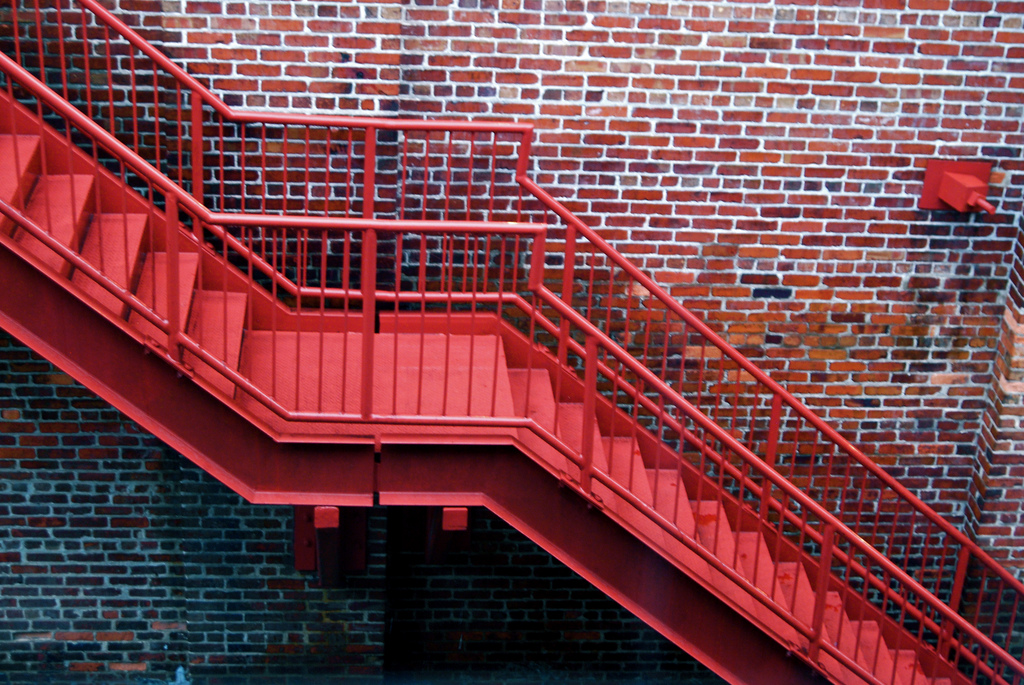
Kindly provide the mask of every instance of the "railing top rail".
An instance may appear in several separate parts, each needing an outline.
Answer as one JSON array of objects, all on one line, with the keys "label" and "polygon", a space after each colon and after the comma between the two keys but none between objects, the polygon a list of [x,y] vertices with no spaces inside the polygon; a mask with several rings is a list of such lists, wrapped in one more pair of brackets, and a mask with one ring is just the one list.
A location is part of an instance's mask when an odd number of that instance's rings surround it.
[{"label": "railing top rail", "polygon": [[417,233],[465,233],[521,235],[536,235],[547,231],[547,225],[525,222],[434,220],[350,218],[298,215],[208,212],[204,218],[208,223],[225,226],[241,226],[339,231],[363,231],[373,229],[381,231],[395,231]]},{"label": "railing top rail", "polygon": [[603,238],[587,226],[552,196],[530,179],[523,177],[518,181],[553,212],[576,229],[607,257],[636,280],[665,306],[722,351],[729,358],[784,401],[791,409],[849,454],[902,498],[908,501],[924,516],[965,547],[1018,593],[1024,595],[1024,584],[996,562],[969,537],[940,515],[842,436],[822,419],[716,333],[631,262],[608,244]]},{"label": "railing top rail", "polygon": [[384,129],[391,130],[490,132],[532,134],[533,125],[525,123],[469,121],[461,120],[431,120],[402,118],[358,117],[312,114],[291,114],[276,112],[258,112],[237,110],[228,105],[224,101],[126,24],[95,0],[75,0],[170,74],[179,82],[195,92],[207,104],[227,119],[241,123],[256,123],[290,125]]}]

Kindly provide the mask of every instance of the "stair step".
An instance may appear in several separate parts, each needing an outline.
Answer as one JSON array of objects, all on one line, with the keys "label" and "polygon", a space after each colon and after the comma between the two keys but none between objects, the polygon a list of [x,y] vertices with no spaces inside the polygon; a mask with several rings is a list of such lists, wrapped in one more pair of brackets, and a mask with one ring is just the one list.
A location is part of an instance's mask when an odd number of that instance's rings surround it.
[{"label": "stair step", "polygon": [[[897,682],[901,685],[924,685],[930,681],[921,667],[919,657],[916,651],[907,649],[901,649],[896,654],[896,664]],[[910,643],[910,637],[906,642]]]},{"label": "stair step", "polygon": [[653,504],[653,495],[652,484],[648,477],[644,462],[644,458],[636,441],[631,436],[617,436],[613,437],[602,437],[601,442],[610,473],[615,480],[627,487],[635,494],[646,502]]},{"label": "stair step", "polygon": [[376,336],[374,345],[375,411],[384,414],[450,416],[513,416],[514,411],[503,345],[499,336],[431,333],[383,333]]},{"label": "stair step", "polygon": [[825,611],[823,615],[824,627],[829,641],[836,645],[843,653],[853,657],[857,651],[856,629],[845,612],[841,593],[829,590],[826,595]]},{"label": "stair step", "polygon": [[552,389],[550,373],[546,369],[536,368],[531,369],[517,368],[510,368],[508,373],[515,413],[518,416],[524,416],[533,420],[540,426],[555,435],[555,402]]},{"label": "stair step", "polygon": [[[578,453],[582,453],[584,442],[583,435],[588,422],[584,415],[584,407],[582,403],[566,402],[560,402],[557,408],[558,435],[566,445]],[[593,436],[594,464],[596,468],[603,469],[607,468],[602,445],[602,438],[596,421],[593,421]],[[576,464],[569,462],[567,474],[578,483],[582,472]]]},{"label": "stair step", "polygon": [[[142,214],[97,214],[88,227],[81,254],[84,259],[125,290],[131,290],[139,265],[139,255],[149,216]],[[126,305],[112,293],[81,271],[76,271],[72,280],[80,289],[120,317],[125,313]]]},{"label": "stair step", "polygon": [[757,531],[740,531],[737,537],[739,563],[740,567],[746,578],[767,594],[772,593],[773,582],[776,577],[775,570],[775,564],[763,534]]},{"label": "stair step", "polygon": [[[556,411],[558,433],[567,446],[577,451],[581,451],[583,446],[583,433],[586,422],[584,416],[584,408],[582,403],[559,402]],[[599,446],[601,437],[594,422],[595,441]]]},{"label": "stair step", "polygon": [[850,622],[855,638],[858,642],[855,660],[872,673],[883,682],[892,683],[895,664],[893,654],[889,649],[882,636],[878,624],[871,620],[859,621],[851,619]]},{"label": "stair step", "polygon": [[[698,539],[703,547],[714,554],[718,559],[741,574],[742,570],[738,553],[737,538],[734,534],[724,506],[715,500],[703,500],[692,503]],[[712,584],[738,605],[758,618],[767,625],[775,626],[781,636],[795,637],[796,633],[773,614],[770,609],[760,603],[732,580],[712,571],[711,576]]]},{"label": "stair step", "polygon": [[775,593],[776,601],[789,608],[797,619],[807,624],[812,624],[816,594],[801,562],[796,561],[790,562],[782,561],[775,564],[777,579]]},{"label": "stair step", "polygon": [[[188,335],[206,351],[232,369],[238,369],[247,308],[247,296],[243,293],[199,290],[195,293],[188,330]],[[211,367],[191,354],[185,354],[185,361],[195,369],[197,374],[229,396],[233,396],[235,385]]]},{"label": "stair step", "polygon": [[676,469],[646,469],[653,493],[656,511],[668,520],[673,522],[680,531],[691,537],[696,536],[696,524],[690,499]]},{"label": "stair step", "polygon": [[[93,190],[94,178],[90,175],[48,175],[39,178],[28,202],[26,215],[63,245],[73,250],[78,251],[93,202]],[[24,229],[17,229],[14,236],[17,243],[51,269],[67,277],[72,266],[68,262]]]},{"label": "stair step", "polygon": [[[880,634],[879,626],[873,621],[860,622],[851,620],[846,613],[841,594],[835,591],[828,591],[823,618],[825,639],[866,668],[871,669],[873,664],[879,680],[896,685],[952,685],[951,679],[942,677],[930,678],[925,673],[914,650],[907,649],[894,652],[882,640],[880,645],[885,649],[879,656],[878,664],[873,663]],[[894,678],[893,669],[894,659],[896,672]],[[858,649],[858,629],[860,633],[860,640]]]},{"label": "stair step", "polygon": [[278,332],[255,330],[245,336],[241,354],[240,369],[242,374],[265,393],[287,409],[295,411],[356,414],[360,412],[361,348],[362,334],[350,332]]},{"label": "stair step", "polygon": [[[509,368],[508,375],[515,415],[530,418],[551,435],[558,436],[555,424],[556,406],[552,387],[550,371],[543,368]],[[567,472],[569,465],[566,457],[531,428],[522,428],[517,431],[517,437],[522,445],[527,451],[548,464],[557,473]]]},{"label": "stair step", "polygon": [[[39,172],[39,137],[30,135],[17,135],[5,134],[0,136],[0,159],[8,161],[0,166],[0,198],[18,209],[19,197],[22,204],[27,200],[33,184]],[[4,232],[8,234],[13,223],[3,215],[0,220],[5,227]]]},{"label": "stair step", "polygon": [[715,500],[704,500],[693,503],[694,513],[698,536],[702,544],[718,558],[732,566],[737,556],[736,541],[724,507]]},{"label": "stair step", "polygon": [[[168,254],[163,252],[149,253],[145,260],[138,284],[137,297],[161,317],[166,318],[168,313],[168,300],[166,287],[168,268]],[[187,322],[199,265],[199,254],[191,252],[179,253],[179,321],[183,326]],[[166,334],[134,311],[128,319],[140,332],[166,346],[167,340]]]}]

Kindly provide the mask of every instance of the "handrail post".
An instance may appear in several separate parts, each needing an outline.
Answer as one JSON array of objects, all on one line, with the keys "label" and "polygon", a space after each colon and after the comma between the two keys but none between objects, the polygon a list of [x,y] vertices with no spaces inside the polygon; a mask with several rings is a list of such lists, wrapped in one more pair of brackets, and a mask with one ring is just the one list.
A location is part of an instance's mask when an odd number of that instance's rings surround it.
[{"label": "handrail post", "polygon": [[169,193],[166,197],[165,229],[165,235],[167,259],[166,271],[168,338],[168,351],[174,360],[178,362],[182,362],[182,351],[179,339],[181,334],[179,278],[179,215],[178,200],[176,196]]},{"label": "handrail post", "polygon": [[[966,581],[967,570],[970,559],[970,548],[961,545],[958,555],[957,562],[951,594],[948,606],[955,613],[960,614],[960,606],[964,585]],[[952,637],[952,626],[947,624],[942,628],[938,645],[938,653],[945,658],[946,653],[949,648]]]},{"label": "handrail post", "polygon": [[[568,307],[572,308],[573,290],[573,280],[575,272],[576,232],[575,226],[571,223],[566,224],[561,298]],[[560,364],[564,366],[567,360],[567,342],[570,335],[570,323],[566,317],[562,316],[561,321],[557,357]]]},{"label": "handrail post", "polygon": [[815,602],[812,617],[812,635],[810,639],[808,655],[812,661],[817,661],[824,630],[824,614],[829,584],[834,546],[834,529],[830,523],[824,523],[823,532],[822,550],[815,591]]},{"label": "handrail post", "polygon": [[[765,463],[774,468],[776,460],[779,437],[781,429],[781,420],[782,396],[776,392],[772,398],[772,403],[769,426],[768,442],[764,459]],[[763,485],[761,495],[760,517],[762,521],[767,521],[769,503],[771,496],[772,484],[770,480],[766,480]]]},{"label": "handrail post", "polygon": [[526,177],[528,163],[531,152],[533,130],[531,126],[530,130],[521,134],[519,150],[519,154],[517,162],[517,182]]},{"label": "handrail post", "polygon": [[594,459],[594,434],[597,429],[596,420],[596,409],[598,349],[596,336],[587,334],[585,343],[584,398],[583,403],[581,485],[583,492],[587,495],[591,494]]},{"label": "handrail post", "polygon": [[192,195],[200,203],[204,202],[203,125],[202,121],[203,113],[203,101],[196,90],[191,90],[191,144],[192,178]]},{"label": "handrail post", "polygon": [[[368,228],[363,233],[360,277],[361,285],[363,325],[362,329],[361,384],[361,411],[363,418],[369,419],[373,414],[374,339],[376,316],[377,237],[375,228]],[[374,216],[376,150],[376,127],[367,127],[365,133],[363,195],[363,217],[370,220]]]},{"label": "handrail post", "polygon": [[547,229],[540,233],[534,237],[530,259],[530,272],[528,282],[529,291],[537,293],[543,284],[544,269],[546,264],[546,249]]}]

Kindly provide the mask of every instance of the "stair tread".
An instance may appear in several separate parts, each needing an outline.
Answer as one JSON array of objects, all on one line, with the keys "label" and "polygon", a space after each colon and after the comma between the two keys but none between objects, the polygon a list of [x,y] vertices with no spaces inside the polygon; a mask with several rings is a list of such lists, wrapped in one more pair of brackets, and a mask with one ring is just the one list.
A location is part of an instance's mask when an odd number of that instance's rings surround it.
[{"label": "stair tread", "polygon": [[[131,289],[138,266],[139,255],[149,216],[142,214],[97,214],[89,224],[81,252],[83,258],[118,285],[127,290]],[[87,294],[119,315],[123,315],[126,305],[108,290],[81,271],[75,271],[72,281]]]},{"label": "stair tread", "polygon": [[738,556],[743,574],[756,586],[766,593],[771,593],[775,572],[775,564],[763,535],[757,531],[740,531],[737,537],[738,551]]},{"label": "stair tread", "polygon": [[862,621],[849,619],[857,645],[855,659],[864,667],[873,673],[885,682],[891,681],[895,664],[893,655],[881,635],[881,630],[876,622],[868,620]]},{"label": "stair tread", "polygon": [[654,492],[655,509],[661,515],[676,525],[679,530],[691,537],[696,536],[696,525],[690,499],[676,469],[647,469],[648,479]]},{"label": "stair tread", "polygon": [[[557,427],[558,435],[567,446],[578,453],[582,453],[584,442],[584,434],[587,424],[584,414],[584,407],[582,403],[572,402],[559,402],[556,410],[557,414]],[[599,429],[595,420],[592,426],[593,436],[592,441],[594,453],[592,457],[595,469],[607,470],[607,464],[605,458]],[[581,470],[575,463],[569,462],[567,472],[570,477],[578,482],[581,477]]]},{"label": "stair tread", "polygon": [[[553,435],[558,436],[555,425],[556,407],[550,373],[547,368],[509,368],[508,374],[515,414],[531,419],[544,430]],[[519,441],[526,450],[545,462],[558,473],[568,472],[570,464],[568,458],[530,428],[522,428],[517,431]]]},{"label": "stair tread", "polygon": [[[194,296],[188,329],[188,334],[201,348],[233,370],[238,369],[247,308],[247,297],[245,293],[198,290]],[[234,384],[211,367],[192,354],[186,354],[186,363],[194,367],[198,375],[211,383],[226,394],[233,395]]]},{"label": "stair tread", "polygon": [[776,601],[790,608],[797,619],[807,624],[812,624],[816,594],[801,562],[780,561],[775,564],[775,571],[777,579],[775,594]]},{"label": "stair tread", "polygon": [[919,660],[919,656],[916,651],[907,649],[901,649],[895,653],[896,663],[897,681],[903,685],[924,685],[929,680],[921,667]]},{"label": "stair tread", "polygon": [[16,205],[19,188],[23,194],[21,199],[25,200],[32,180],[30,172],[37,167],[40,137],[32,135],[23,135],[1,134],[0,139],[0,158],[10,162],[0,165],[0,197],[9,204]]},{"label": "stair tread", "polygon": [[[144,262],[136,294],[138,298],[160,316],[166,318],[168,311],[168,300],[166,288],[169,256],[163,252],[149,254]],[[183,326],[187,323],[199,262],[199,254],[191,252],[179,253],[179,321]],[[138,313],[133,312],[129,320],[144,334],[162,343],[166,343],[166,335]]]},{"label": "stair tread", "polygon": [[[79,241],[91,207],[94,176],[77,174],[73,175],[47,175],[39,178],[28,202],[26,215],[63,245],[75,251],[79,249]],[[15,233],[15,241],[47,266],[66,275],[70,270],[70,264],[30,233],[19,228]]]},{"label": "stair tread", "polygon": [[601,443],[611,476],[624,485],[628,485],[633,492],[647,503],[653,504],[652,487],[644,463],[644,459],[637,443],[632,437],[626,436],[605,437],[601,438]]},{"label": "stair tread", "polygon": [[724,508],[715,500],[703,500],[692,503],[698,535],[703,545],[720,559],[724,560],[731,565],[736,556],[736,543],[731,526]]}]

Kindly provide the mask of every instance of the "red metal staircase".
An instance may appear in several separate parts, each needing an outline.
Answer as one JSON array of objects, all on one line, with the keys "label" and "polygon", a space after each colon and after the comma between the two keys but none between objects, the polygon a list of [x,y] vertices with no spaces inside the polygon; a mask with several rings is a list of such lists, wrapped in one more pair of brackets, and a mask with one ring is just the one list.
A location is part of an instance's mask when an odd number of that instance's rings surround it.
[{"label": "red metal staircase", "polygon": [[320,117],[233,111],[93,0],[77,0],[69,8],[16,5],[5,16],[0,132],[0,323],[155,434],[253,501],[329,505],[414,504],[487,506],[732,682],[809,682],[811,667],[835,682],[885,684],[1024,683],[1021,583],[696,318],[528,177],[531,127],[507,124]]}]

